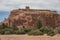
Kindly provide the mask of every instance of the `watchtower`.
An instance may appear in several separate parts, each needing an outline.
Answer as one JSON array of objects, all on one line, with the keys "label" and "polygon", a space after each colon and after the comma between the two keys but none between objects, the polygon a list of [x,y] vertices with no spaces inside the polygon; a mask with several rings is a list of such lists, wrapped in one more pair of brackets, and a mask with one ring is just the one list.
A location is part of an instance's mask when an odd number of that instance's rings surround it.
[{"label": "watchtower", "polygon": [[27,11],[29,9],[31,8],[28,6],[26,6]]}]

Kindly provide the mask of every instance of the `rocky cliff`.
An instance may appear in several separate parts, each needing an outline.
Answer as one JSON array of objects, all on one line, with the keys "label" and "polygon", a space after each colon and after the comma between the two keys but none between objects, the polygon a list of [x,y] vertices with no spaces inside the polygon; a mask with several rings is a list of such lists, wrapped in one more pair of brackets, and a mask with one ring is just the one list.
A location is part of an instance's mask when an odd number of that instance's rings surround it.
[{"label": "rocky cliff", "polygon": [[28,7],[24,8],[26,9],[20,9],[12,10],[10,15],[7,20],[6,18],[5,21],[2,23],[6,23],[10,26],[13,26],[11,25],[16,24],[17,27],[23,27],[21,26],[30,27],[28,26],[32,27],[30,26],[35,26],[36,22],[37,19],[41,19],[43,27],[44,26],[48,26],[48,25],[53,27],[60,26],[60,14],[59,14],[55,11],[47,10],[43,9],[45,10],[35,9],[31,9]]}]

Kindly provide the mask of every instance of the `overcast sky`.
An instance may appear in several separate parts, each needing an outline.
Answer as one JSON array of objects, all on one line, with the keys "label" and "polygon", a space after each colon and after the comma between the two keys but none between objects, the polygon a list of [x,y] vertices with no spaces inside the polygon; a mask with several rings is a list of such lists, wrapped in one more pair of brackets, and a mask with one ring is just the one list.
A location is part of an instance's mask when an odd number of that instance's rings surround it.
[{"label": "overcast sky", "polygon": [[47,9],[60,11],[60,0],[0,0],[0,22],[4,20],[4,18],[7,18],[8,17],[10,13],[9,12],[14,9],[23,8],[25,8],[25,6],[30,6],[30,8],[37,9]]},{"label": "overcast sky", "polygon": [[49,9],[56,10],[60,10],[60,0],[0,0],[0,10],[3,11],[9,11],[13,9],[20,8],[24,8],[26,6],[30,6],[32,8],[37,8],[42,9],[40,8],[45,9]]}]

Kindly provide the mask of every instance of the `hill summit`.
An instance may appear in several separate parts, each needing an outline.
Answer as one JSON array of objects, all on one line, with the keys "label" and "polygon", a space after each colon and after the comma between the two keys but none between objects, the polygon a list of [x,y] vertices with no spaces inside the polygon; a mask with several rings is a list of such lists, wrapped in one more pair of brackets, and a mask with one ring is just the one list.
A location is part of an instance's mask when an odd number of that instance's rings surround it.
[{"label": "hill summit", "polygon": [[55,11],[48,10],[46,9],[47,10],[43,9],[44,10],[38,9],[30,9],[28,6],[24,9],[20,9],[12,10],[7,20],[6,18],[3,23],[8,24],[8,26],[12,26],[14,24],[18,27],[23,27],[21,26],[29,27],[33,27],[31,26],[35,27],[37,19],[40,19],[42,24],[42,26],[48,26],[48,25],[52,27],[55,27],[60,26],[60,14],[59,14]]}]

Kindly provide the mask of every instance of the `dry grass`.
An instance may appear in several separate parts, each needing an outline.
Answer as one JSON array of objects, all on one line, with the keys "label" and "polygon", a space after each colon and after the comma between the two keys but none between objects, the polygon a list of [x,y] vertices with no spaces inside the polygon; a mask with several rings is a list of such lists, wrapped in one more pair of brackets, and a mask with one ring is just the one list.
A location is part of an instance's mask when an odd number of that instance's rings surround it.
[{"label": "dry grass", "polygon": [[60,40],[60,35],[58,34],[54,36],[49,36],[45,35],[41,36],[43,35],[39,36],[35,36],[23,35],[0,35],[0,40]]}]

